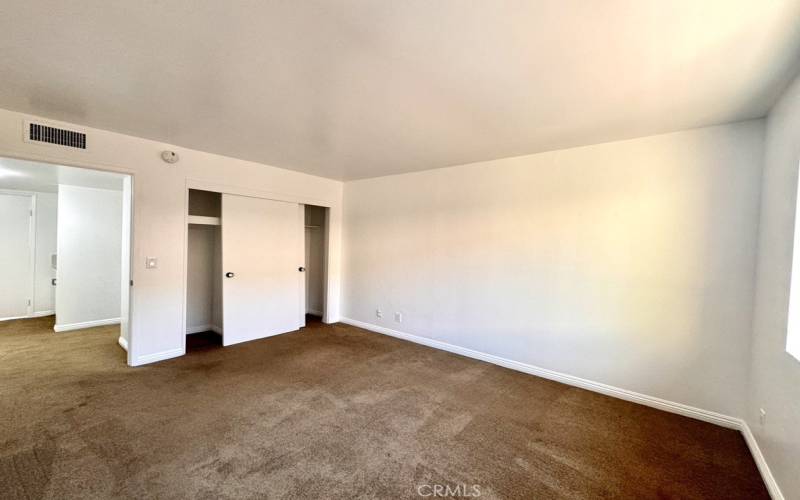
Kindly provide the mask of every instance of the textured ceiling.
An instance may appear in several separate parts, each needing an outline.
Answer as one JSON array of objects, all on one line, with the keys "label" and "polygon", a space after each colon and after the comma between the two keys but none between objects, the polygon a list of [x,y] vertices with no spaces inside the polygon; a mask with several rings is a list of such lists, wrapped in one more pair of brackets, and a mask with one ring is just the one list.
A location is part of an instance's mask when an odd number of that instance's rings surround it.
[{"label": "textured ceiling", "polygon": [[499,1],[429,0],[233,1],[187,0],[120,2],[89,0],[78,2],[28,0],[0,4],[0,107],[339,179],[362,178],[493,159],[763,116],[797,68],[800,45],[800,1],[706,0],[607,0]]}]

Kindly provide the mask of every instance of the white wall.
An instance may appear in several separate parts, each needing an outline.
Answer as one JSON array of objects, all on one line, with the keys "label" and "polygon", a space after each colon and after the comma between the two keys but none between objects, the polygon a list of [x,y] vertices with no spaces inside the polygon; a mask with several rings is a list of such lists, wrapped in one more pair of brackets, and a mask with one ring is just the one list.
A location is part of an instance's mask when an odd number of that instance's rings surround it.
[{"label": "white wall", "polygon": [[61,330],[75,325],[105,320],[120,320],[121,293],[122,192],[118,191],[65,185],[60,185],[58,195],[58,229],[57,234],[58,262],[56,298],[56,329]]},{"label": "white wall", "polygon": [[[223,185],[233,194],[256,194],[303,203],[330,206],[330,251],[328,257],[328,321],[335,322],[339,316],[339,303],[342,183],[336,181],[255,163],[178,147],[167,144],[96,129],[88,129],[89,151],[80,151],[23,141],[23,120],[28,115],[0,109],[0,155],[72,165],[92,167],[134,175],[133,260],[132,317],[129,360],[133,365],[181,355],[184,336],[183,320],[185,252],[184,227],[186,187],[189,182]],[[182,160],[172,166],[160,160],[160,152],[167,149],[179,151]],[[146,256],[155,256],[160,260],[158,269],[144,269]]]},{"label": "white wall", "polygon": [[[790,280],[792,271],[792,256],[800,154],[800,78],[797,78],[770,113],[767,121],[766,148],[761,209],[757,282],[753,331],[751,375],[747,420],[772,471],[786,498],[800,498],[800,407],[800,362],[785,351],[786,343]],[[765,426],[759,424],[758,408],[766,409],[767,415]]]},{"label": "white wall", "polygon": [[57,212],[58,198],[56,193],[37,192],[36,197],[36,221],[35,244],[35,277],[33,306],[34,304],[34,314],[41,314],[52,313],[55,308],[55,289],[52,285],[52,279],[56,277],[56,271],[51,264],[51,255],[57,253]]},{"label": "white wall", "polygon": [[[748,365],[764,122],[748,122],[429,171],[345,183],[345,206],[343,316],[728,415],[742,416]],[[402,324],[393,320],[394,311],[405,313]],[[375,318],[376,307],[384,309],[384,319]]]}]

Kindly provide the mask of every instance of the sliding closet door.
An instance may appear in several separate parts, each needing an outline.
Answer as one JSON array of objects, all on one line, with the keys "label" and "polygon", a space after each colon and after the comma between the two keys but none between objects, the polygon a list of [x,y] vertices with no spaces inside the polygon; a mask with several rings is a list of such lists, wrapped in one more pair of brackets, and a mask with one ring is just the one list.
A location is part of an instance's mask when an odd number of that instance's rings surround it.
[{"label": "sliding closet door", "polygon": [[223,345],[229,345],[292,331],[298,329],[299,292],[298,267],[303,265],[303,250],[300,238],[301,232],[298,228],[300,205],[286,202],[223,194],[222,201],[223,327]]},{"label": "sliding closet door", "polygon": [[32,311],[30,301],[32,297],[32,284],[31,239],[31,221],[32,199],[31,195],[0,194],[0,234],[2,234],[2,244],[0,244],[0,319],[26,316]]}]

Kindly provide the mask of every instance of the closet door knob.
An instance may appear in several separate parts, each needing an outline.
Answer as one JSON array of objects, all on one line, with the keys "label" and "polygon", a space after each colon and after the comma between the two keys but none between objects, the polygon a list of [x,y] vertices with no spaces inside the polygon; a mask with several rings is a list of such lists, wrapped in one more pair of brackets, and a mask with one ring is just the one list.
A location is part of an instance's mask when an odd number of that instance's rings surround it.
[{"label": "closet door knob", "polygon": [[298,270],[300,272],[305,272],[305,267],[299,267]]},{"label": "closet door knob", "polygon": [[231,278],[235,276],[233,272],[226,272],[224,277]]}]

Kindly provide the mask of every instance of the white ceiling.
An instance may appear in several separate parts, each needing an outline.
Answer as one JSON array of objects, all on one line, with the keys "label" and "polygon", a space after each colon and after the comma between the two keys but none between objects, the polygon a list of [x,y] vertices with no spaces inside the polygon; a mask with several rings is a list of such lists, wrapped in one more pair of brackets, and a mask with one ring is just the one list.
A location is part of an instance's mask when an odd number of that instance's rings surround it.
[{"label": "white ceiling", "polygon": [[800,47],[800,0],[530,0],[526,1],[404,0],[254,1],[182,0],[111,3],[101,0],[74,2],[31,0],[5,3],[0,7],[0,107],[125,133],[339,179],[360,178],[453,165],[763,116],[796,69]]},{"label": "white ceiling", "polygon": [[43,192],[57,192],[58,185],[62,184],[113,190],[121,190],[124,175],[66,166],[4,158],[0,158],[0,189],[6,189]]}]

